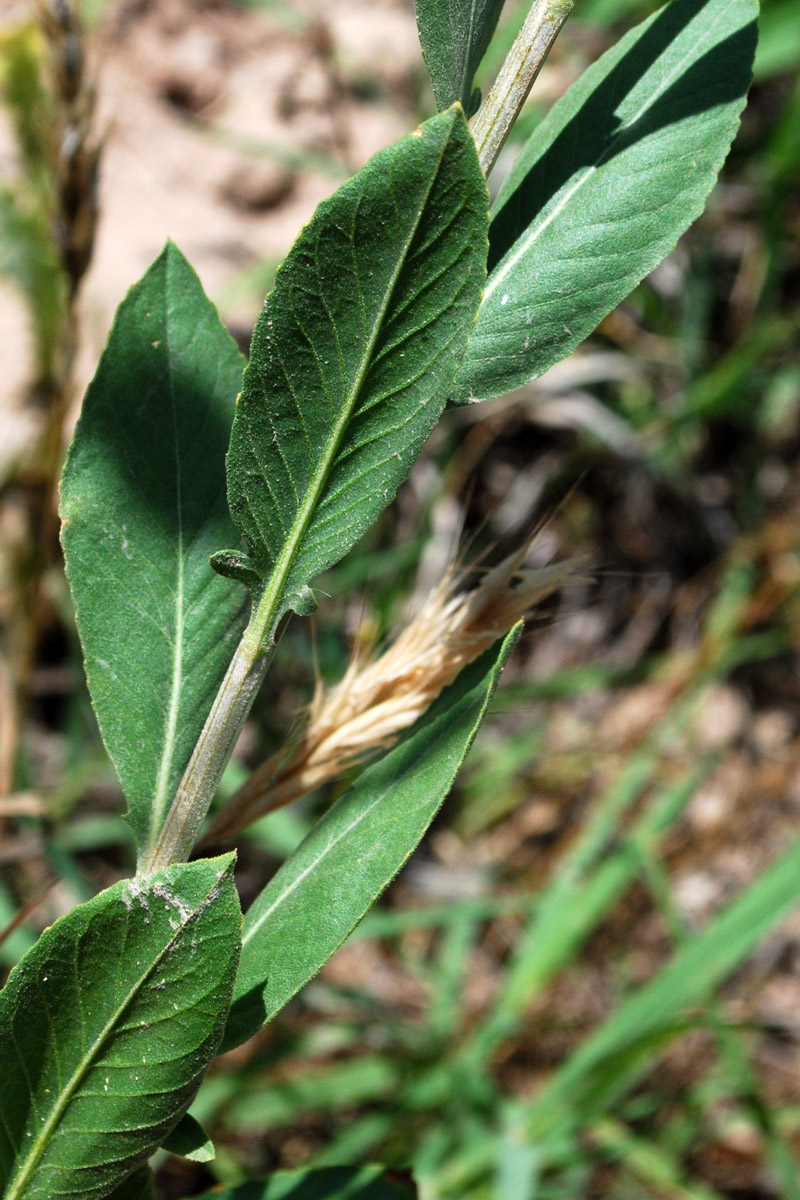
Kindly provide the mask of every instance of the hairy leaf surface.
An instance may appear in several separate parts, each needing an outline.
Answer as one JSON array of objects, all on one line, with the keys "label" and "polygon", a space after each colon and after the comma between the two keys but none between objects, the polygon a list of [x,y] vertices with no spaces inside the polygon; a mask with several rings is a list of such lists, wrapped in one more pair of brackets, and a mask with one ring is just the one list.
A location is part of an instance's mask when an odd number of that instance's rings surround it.
[{"label": "hairy leaf surface", "polygon": [[91,694],[103,737],[122,784],[140,851],[159,829],[244,625],[243,593],[221,580],[209,567],[209,555],[236,534],[226,506],[224,462],[244,363],[189,264],[170,243],[121,305],[94,381],[88,391],[62,482],[63,543]]},{"label": "hairy leaf surface", "polygon": [[290,608],[306,613],[312,606],[308,585],[312,578],[341,558],[391,500],[439,416],[473,325],[485,276],[487,197],[474,146],[460,109],[451,109],[379,154],[318,209],[284,263],[256,327],[228,455],[229,499],[232,513],[250,548],[251,562],[224,553],[214,560],[218,570],[247,580],[260,602],[257,636],[271,639],[280,616]]},{"label": "hairy leaf surface", "polygon": [[465,669],[397,746],[364,772],[353,787],[335,803],[268,884],[247,913],[233,1003],[223,1043],[226,1049],[242,1042],[266,1022],[317,972],[350,932],[414,850],[447,795],[471,745],[518,634],[519,628]]},{"label": "hairy leaf surface", "polygon": [[757,0],[675,0],[632,31],[579,78],[538,127],[520,155],[498,199],[490,230],[489,278],[478,321],[455,386],[454,402],[489,398],[526,383],[569,354],[664,256],[703,208],[736,131],[751,76],[756,39]]},{"label": "hairy leaf surface", "polygon": [[471,111],[472,89],[473,78],[497,25],[504,0],[416,0],[416,16],[422,52],[429,71],[438,108],[442,110],[459,100],[467,112]]},{"label": "hairy leaf surface", "polygon": [[380,1166],[363,1166],[276,1172],[267,1181],[247,1183],[221,1191],[217,1190],[205,1194],[200,1200],[413,1200],[417,1193],[406,1186],[387,1181],[385,1172]]},{"label": "hairy leaf surface", "polygon": [[174,866],[159,874],[117,884],[49,927],[14,970],[0,996],[0,1192],[5,1200],[55,1200],[63,1196],[100,1200],[147,1159],[189,1106],[223,1032],[238,956],[241,920],[233,878],[233,856]]}]

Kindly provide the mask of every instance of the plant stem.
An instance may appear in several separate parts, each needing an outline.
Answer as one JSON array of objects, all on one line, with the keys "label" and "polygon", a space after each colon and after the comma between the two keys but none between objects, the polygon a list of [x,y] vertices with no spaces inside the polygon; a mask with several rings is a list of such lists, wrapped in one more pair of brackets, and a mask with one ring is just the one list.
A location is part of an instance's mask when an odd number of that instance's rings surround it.
[{"label": "plant stem", "polygon": [[535,0],[504,62],[493,87],[476,115],[472,129],[481,166],[486,176],[490,173],[510,131],[555,40],[573,7],[575,0]]},{"label": "plant stem", "polygon": [[272,656],[273,646],[263,651],[260,636],[254,635],[252,619],[238,646],[199,738],[157,840],[138,865],[138,874],[143,875],[162,869],[174,862],[187,861],[214,796],[223,772],[247,718]]},{"label": "plant stem", "polygon": [[287,575],[300,533],[289,539],[273,570],[266,588],[254,606],[250,619],[227,671],[156,841],[139,861],[136,873],[144,875],[188,859],[238,737],[242,730],[274,652],[274,635]]},{"label": "plant stem", "polygon": [[[197,839],[221,777],[266,672],[272,652],[261,649],[277,611],[294,545],[287,548],[252,616],[216,698],[157,839],[140,860],[138,874],[147,874],[179,861],[186,861]],[[571,11],[575,0],[535,0],[493,87],[474,124],[473,131],[483,171],[487,176],[558,32]]]}]

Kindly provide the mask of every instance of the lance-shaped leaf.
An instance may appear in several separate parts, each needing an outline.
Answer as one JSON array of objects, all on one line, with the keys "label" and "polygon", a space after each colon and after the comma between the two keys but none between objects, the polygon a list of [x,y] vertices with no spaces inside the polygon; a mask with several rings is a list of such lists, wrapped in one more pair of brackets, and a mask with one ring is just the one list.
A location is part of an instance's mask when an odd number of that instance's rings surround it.
[{"label": "lance-shaped leaf", "polygon": [[61,1195],[100,1200],[144,1162],[186,1110],[218,1045],[227,1013],[240,945],[241,919],[232,875],[233,855],[175,866],[159,874],[117,884],[49,927],[14,970],[0,996],[0,1192],[5,1200],[53,1200]]},{"label": "lance-shaped leaf", "polygon": [[275,1172],[268,1180],[251,1182],[220,1191],[207,1192],[200,1200],[413,1200],[417,1193],[409,1186],[389,1181],[383,1168],[376,1166],[342,1167]]},{"label": "lance-shaped leaf", "polygon": [[355,785],[332,806],[297,850],[278,871],[247,913],[232,1007],[223,1043],[225,1050],[240,1043],[271,1018],[309,980],[340,945],[414,850],[448,793],[470,747],[519,632],[519,626],[500,643],[462,671],[400,743],[360,776]]},{"label": "lance-shaped leaf", "polygon": [[505,0],[416,0],[416,16],[422,52],[429,71],[438,108],[442,110],[458,100],[468,113],[472,108],[472,84],[475,73],[494,33]]},{"label": "lance-shaped leaf", "polygon": [[310,608],[309,581],[341,558],[391,500],[439,416],[473,326],[485,275],[487,196],[474,145],[460,109],[453,108],[380,153],[318,209],[285,261],[256,327],[228,455],[229,499],[232,513],[250,548],[251,562],[224,553],[214,560],[218,570],[247,580],[260,603],[253,625],[259,639],[271,638],[281,615],[291,607],[302,613]]},{"label": "lance-shaped leaf", "polygon": [[703,208],[736,131],[750,80],[756,40],[757,0],[675,0],[632,31],[579,78],[538,127],[520,155],[498,199],[490,230],[490,273],[478,321],[454,389],[456,403],[493,397],[535,378],[572,351],[664,256]]},{"label": "lance-shaped leaf", "polygon": [[87,393],[62,482],[63,542],[91,695],[105,743],[119,774],[139,848],[143,849],[159,829],[243,628],[243,592],[220,579],[209,567],[209,554],[236,535],[226,505],[224,463],[244,362],[189,265],[171,243],[121,304],[98,371]]}]

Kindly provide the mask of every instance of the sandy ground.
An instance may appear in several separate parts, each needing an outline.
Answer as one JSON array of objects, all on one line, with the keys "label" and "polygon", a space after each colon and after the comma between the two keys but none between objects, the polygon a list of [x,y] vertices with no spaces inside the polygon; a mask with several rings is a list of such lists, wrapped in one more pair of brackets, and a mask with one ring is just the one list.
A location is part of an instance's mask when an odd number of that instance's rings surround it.
[{"label": "sandy ground", "polygon": [[[118,303],[170,237],[182,248],[235,333],[245,342],[272,272],[320,201],[377,150],[415,125],[414,99],[422,78],[412,3],[401,0],[353,0],[345,6],[330,0],[309,0],[252,7],[181,0],[130,0],[108,6],[89,40],[98,83],[98,122],[105,138],[100,191],[100,223],[94,258],[81,295],[81,346],[76,375],[77,402],[93,372]],[[30,437],[30,420],[20,399],[30,373],[30,342],[25,311],[11,285],[0,284],[0,341],[3,370],[0,464]],[[0,178],[13,178],[16,168],[14,147],[7,121],[0,124]],[[8,0],[0,4],[0,34],[27,19],[28,5]]]}]

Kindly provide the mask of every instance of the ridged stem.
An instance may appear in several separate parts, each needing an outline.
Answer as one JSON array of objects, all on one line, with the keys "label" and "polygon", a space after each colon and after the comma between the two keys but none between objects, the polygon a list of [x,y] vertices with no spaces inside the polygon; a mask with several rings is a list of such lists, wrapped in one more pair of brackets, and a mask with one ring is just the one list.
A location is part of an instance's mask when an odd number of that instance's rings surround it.
[{"label": "ridged stem", "polygon": [[490,92],[474,119],[472,131],[482,169],[487,177],[490,173],[511,129],[556,38],[574,5],[575,0],[535,0],[509,52]]},{"label": "ridged stem", "polygon": [[175,862],[187,861],[195,843],[222,776],[267,670],[272,654],[272,648],[264,652],[248,628],[241,639],[199,738],[156,842],[143,857],[138,866],[138,874],[145,875],[164,868]]}]

